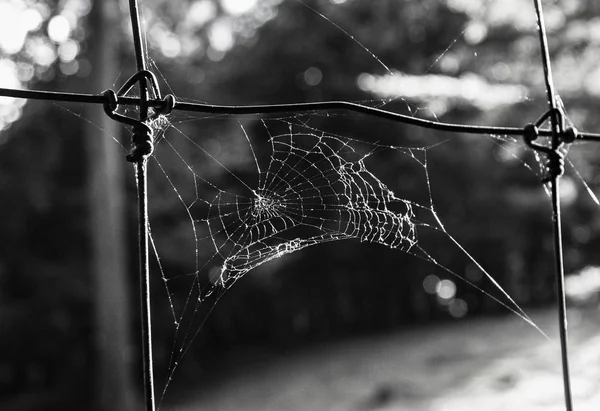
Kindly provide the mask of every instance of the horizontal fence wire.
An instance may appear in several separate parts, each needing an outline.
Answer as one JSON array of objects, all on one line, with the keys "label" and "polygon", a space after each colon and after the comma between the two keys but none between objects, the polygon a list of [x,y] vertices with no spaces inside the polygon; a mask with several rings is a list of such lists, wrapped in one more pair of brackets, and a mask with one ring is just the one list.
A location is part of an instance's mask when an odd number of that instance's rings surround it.
[{"label": "horizontal fence wire", "polygon": [[[292,113],[303,113],[330,110],[339,110],[359,113],[392,121],[439,131],[470,134],[490,134],[514,136],[525,136],[524,128],[514,127],[486,126],[446,123],[419,118],[347,101],[333,101],[281,104],[265,105],[247,105],[241,106],[217,105],[176,101],[173,110],[212,114],[235,115],[279,114]],[[95,104],[105,104],[109,102],[108,97],[102,94],[71,93],[33,90],[23,90],[0,88],[0,96],[16,98],[44,100],[50,101]],[[118,105],[141,106],[140,98],[135,97],[117,96]],[[576,140],[583,141],[600,141],[600,133],[582,132],[578,131]],[[166,104],[164,100],[154,99],[148,99],[146,103],[151,108],[164,108]],[[552,129],[539,129],[539,137],[552,137]]]}]

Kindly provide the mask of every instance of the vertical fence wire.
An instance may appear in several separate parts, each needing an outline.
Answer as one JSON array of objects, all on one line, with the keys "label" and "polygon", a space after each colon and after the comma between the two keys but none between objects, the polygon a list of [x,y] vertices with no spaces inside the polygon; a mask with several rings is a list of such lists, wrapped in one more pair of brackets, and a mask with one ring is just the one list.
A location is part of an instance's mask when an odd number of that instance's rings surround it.
[{"label": "vertical fence wire", "polygon": [[573,411],[568,353],[567,314],[565,290],[565,276],[562,237],[561,209],[560,205],[559,176],[555,176],[551,182],[551,198],[553,209],[553,215],[552,215],[554,235],[555,263],[556,288],[557,292],[559,329],[561,353],[563,380],[566,411]]},{"label": "vertical fence wire", "polygon": [[[155,411],[155,406],[153,364],[150,289],[149,256],[149,232],[147,186],[147,159],[144,155],[134,164],[136,177],[138,201],[138,226],[140,287],[143,367],[144,389],[145,411]],[[137,0],[129,0],[130,13],[137,68],[138,72],[145,71],[146,67],[138,4]],[[139,80],[140,104],[140,122],[146,121],[148,117],[148,93],[146,79],[142,76]]]},{"label": "vertical fence wire", "polygon": [[[558,316],[564,391],[566,411],[572,411],[573,407],[571,390],[568,351],[567,316],[565,289],[565,276],[563,250],[560,193],[560,173],[551,171],[551,187],[552,217],[554,236],[556,286],[558,305]],[[550,117],[552,134],[551,146],[553,151],[549,155],[557,155],[561,144],[561,135],[564,131],[558,117],[557,106],[553,81],[548,43],[543,14],[541,0],[534,0],[535,10],[537,19],[543,69],[548,102],[551,113]],[[549,161],[555,160],[549,157]]]}]

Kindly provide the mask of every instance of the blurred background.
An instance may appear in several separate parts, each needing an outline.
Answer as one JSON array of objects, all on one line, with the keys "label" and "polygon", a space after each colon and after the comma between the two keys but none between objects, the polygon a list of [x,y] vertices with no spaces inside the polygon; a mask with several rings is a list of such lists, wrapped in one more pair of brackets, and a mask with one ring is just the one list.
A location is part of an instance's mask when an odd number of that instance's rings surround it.
[{"label": "blurred background", "polygon": [[[542,175],[538,160],[522,143],[499,136],[460,136],[336,112],[286,118],[346,137],[413,147],[444,143],[426,152],[434,208],[448,230],[552,339],[548,339],[481,291],[498,294],[471,260],[447,242],[429,241],[423,246],[439,263],[480,288],[472,287],[443,268],[395,250],[356,241],[333,242],[290,254],[251,271],[217,301],[202,304],[196,336],[175,370],[168,364],[180,346],[174,343],[174,321],[163,279],[188,271],[198,249],[190,235],[192,224],[175,192],[152,162],[149,182],[152,231],[164,272],[153,262],[153,324],[158,398],[162,397],[165,381],[172,376],[161,409],[262,410],[475,409],[561,409],[560,361],[555,328],[553,250],[550,202],[540,182]],[[157,74],[163,93],[171,92],[182,100],[234,105],[336,100],[353,101],[427,119],[478,125],[525,126],[547,110],[533,4],[528,0],[244,0],[140,0],[150,68]],[[141,381],[135,187],[132,170],[124,160],[131,133],[105,116],[101,107],[0,98],[0,407],[4,410],[141,409]],[[136,70],[126,1],[60,0],[56,1],[0,0],[0,87],[95,93],[117,88]],[[569,151],[570,164],[563,179],[564,242],[571,321],[576,405],[588,410],[600,405],[600,331],[597,317],[600,285],[600,209],[594,194],[600,187],[600,145],[577,142]],[[570,119],[579,130],[600,131],[597,109],[600,96],[600,4],[592,0],[555,0],[543,2],[556,84]],[[174,113],[170,121],[237,174],[252,173],[252,152],[240,146],[240,123],[251,138],[265,132],[259,116],[219,117]],[[385,157],[371,169],[383,182],[394,181],[405,193],[428,200],[427,183],[413,179],[410,169]],[[163,156],[160,164],[178,188],[191,176],[179,159]],[[232,175],[211,162],[197,164],[203,178],[225,187]],[[182,309],[190,286],[168,288],[175,309]],[[255,145],[258,156],[268,154],[269,145]],[[164,138],[182,138],[170,129]]]}]

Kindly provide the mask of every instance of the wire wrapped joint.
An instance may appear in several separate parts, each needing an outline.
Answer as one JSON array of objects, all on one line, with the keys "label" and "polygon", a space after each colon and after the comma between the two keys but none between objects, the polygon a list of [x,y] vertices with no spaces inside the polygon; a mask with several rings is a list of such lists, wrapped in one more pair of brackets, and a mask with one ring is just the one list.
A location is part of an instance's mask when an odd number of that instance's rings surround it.
[{"label": "wire wrapped joint", "polygon": [[[564,146],[574,142],[578,136],[578,130],[574,127],[565,127],[565,115],[561,109],[551,109],[546,112],[534,123],[526,125],[523,130],[523,135],[525,143],[536,152],[545,154],[547,159],[545,166],[545,175],[541,182],[545,184],[563,175],[565,168],[565,153]],[[556,141],[552,143],[552,146],[542,145],[536,142],[540,134],[539,129],[546,121],[550,120],[552,116],[555,116],[557,137]]]},{"label": "wire wrapped joint", "polygon": [[539,129],[533,124],[528,124],[524,129],[524,133],[523,133],[526,144],[537,152],[545,154],[547,159],[545,166],[545,175],[541,182],[545,184],[563,175],[565,170],[565,153],[562,149],[565,143],[571,143],[576,139],[577,133],[576,129],[571,127],[561,134],[560,139],[560,144],[555,148],[540,145],[534,142],[539,137]]},{"label": "wire wrapped joint", "polygon": [[545,176],[541,182],[545,184],[563,175],[565,170],[565,162],[564,160],[565,156],[564,152],[558,150],[554,150],[547,154],[547,159],[545,172]]},{"label": "wire wrapped joint", "polygon": [[144,160],[153,153],[154,147],[153,132],[151,127],[144,123],[141,122],[134,125],[133,130],[132,142],[133,146],[131,151],[126,157],[127,161],[135,163],[140,162]]},{"label": "wire wrapped joint", "polygon": [[564,144],[575,140],[576,136],[576,130],[571,128],[559,136],[560,140],[560,144],[555,148],[539,144],[535,142],[539,136],[539,130],[537,124],[529,124],[524,127],[523,134],[525,142],[527,145],[537,152],[545,154],[547,159],[545,166],[545,175],[541,182],[545,184],[563,175],[565,170],[564,161],[565,155],[563,150]]},{"label": "wire wrapped joint", "polygon": [[[151,155],[154,149],[154,135],[153,130],[149,125],[142,121],[119,114],[116,110],[118,109],[118,94],[111,90],[107,90],[103,93],[106,98],[104,106],[104,110],[107,115],[114,120],[126,125],[131,126],[133,131],[132,142],[133,147],[129,154],[125,157],[128,162],[139,162]],[[172,109],[175,103],[174,97],[165,100],[166,110]]]},{"label": "wire wrapped joint", "polygon": [[[152,154],[154,147],[154,136],[153,129],[146,123],[153,119],[140,120],[125,116],[117,112],[119,105],[119,97],[124,95],[130,91],[136,83],[144,81],[149,81],[149,88],[153,93],[155,99],[163,101],[162,107],[156,112],[156,116],[162,114],[166,115],[171,112],[176,103],[175,97],[171,95],[166,96],[164,100],[162,99],[156,78],[153,73],[147,70],[140,70],[128,79],[122,87],[116,93],[112,90],[107,90],[103,93],[105,97],[104,110],[107,115],[114,120],[126,125],[131,126],[133,131],[132,142],[133,147],[129,154],[125,157],[128,162],[140,162]],[[141,105],[147,103],[145,100],[140,100]]]}]

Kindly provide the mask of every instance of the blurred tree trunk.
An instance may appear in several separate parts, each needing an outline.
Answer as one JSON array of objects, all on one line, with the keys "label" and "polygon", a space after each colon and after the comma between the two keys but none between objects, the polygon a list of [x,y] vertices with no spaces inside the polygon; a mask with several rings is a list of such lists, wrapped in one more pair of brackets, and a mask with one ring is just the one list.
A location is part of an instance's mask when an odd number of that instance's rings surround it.
[{"label": "blurred tree trunk", "polygon": [[[125,182],[124,152],[110,136],[118,138],[120,126],[104,114],[102,107],[89,105],[87,115],[97,127],[88,124],[85,141],[88,146],[89,188],[92,252],[93,291],[95,300],[95,339],[96,357],[95,390],[96,398],[92,398],[98,410],[124,411],[134,409],[134,394],[132,378],[132,352],[130,330],[130,298],[126,273],[126,234],[124,214]],[[99,92],[110,87],[118,76],[120,17],[121,11],[118,0],[95,1],[89,19],[90,27],[88,57],[93,68],[88,85],[90,92]]]}]

